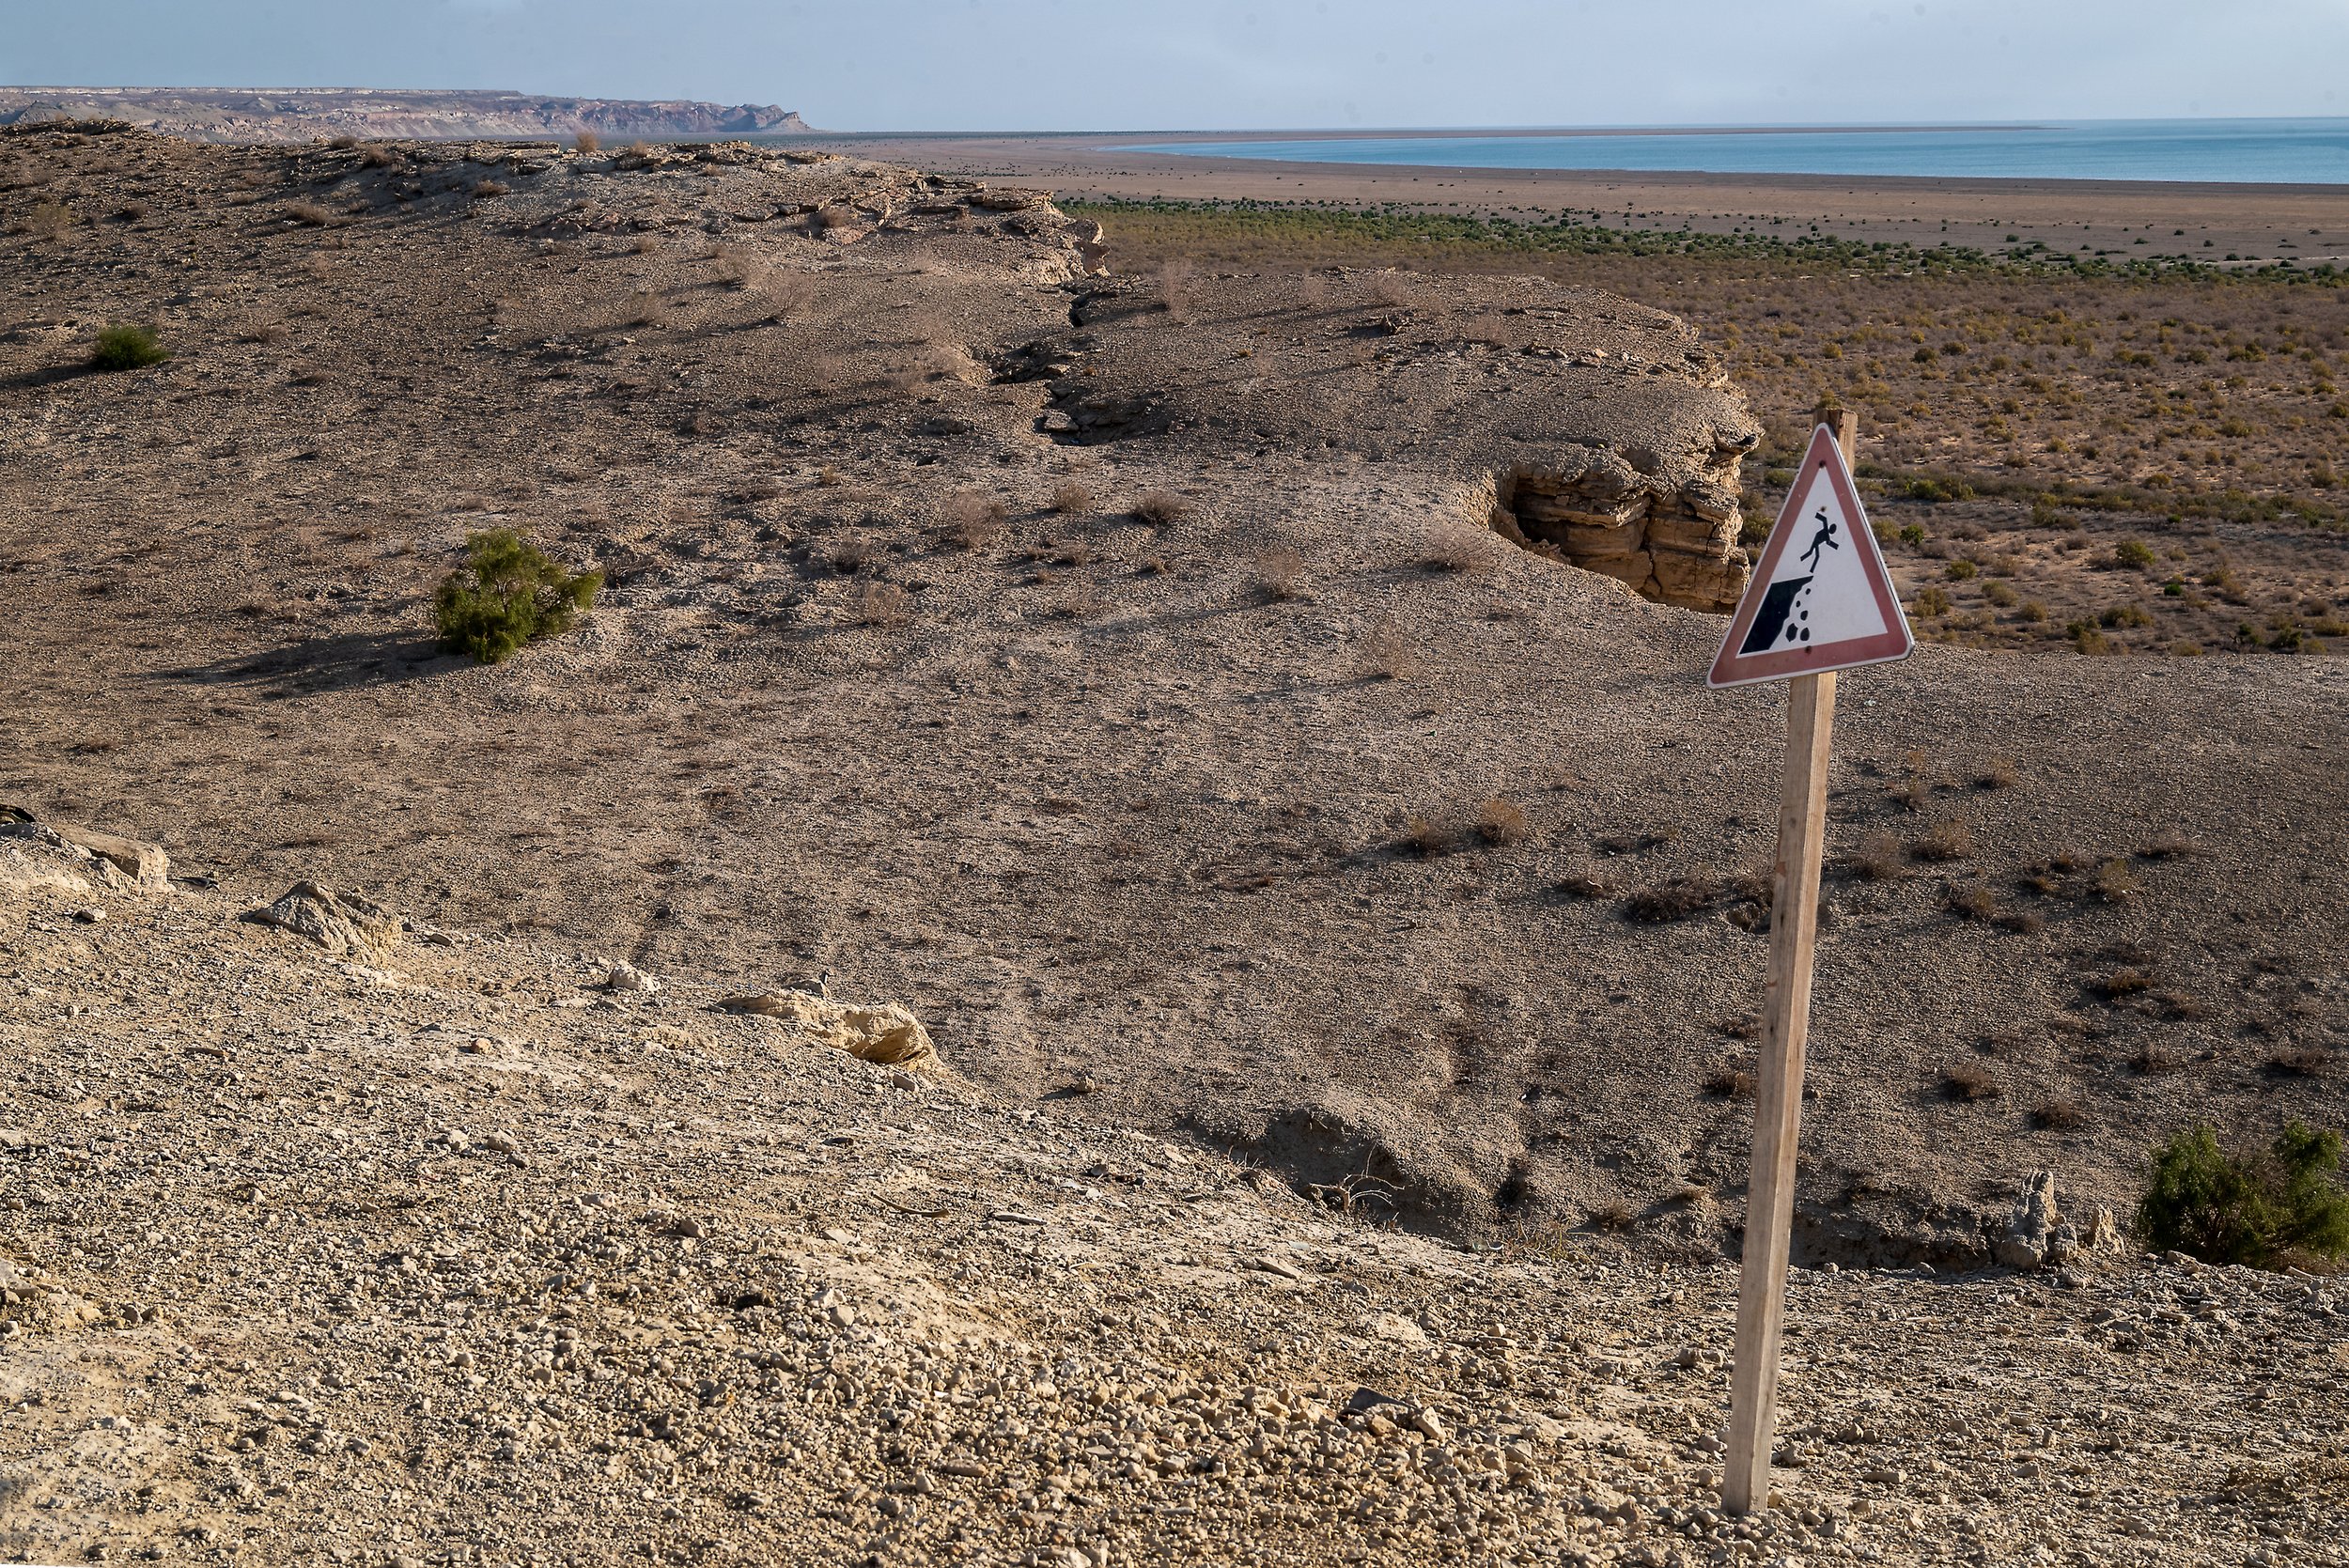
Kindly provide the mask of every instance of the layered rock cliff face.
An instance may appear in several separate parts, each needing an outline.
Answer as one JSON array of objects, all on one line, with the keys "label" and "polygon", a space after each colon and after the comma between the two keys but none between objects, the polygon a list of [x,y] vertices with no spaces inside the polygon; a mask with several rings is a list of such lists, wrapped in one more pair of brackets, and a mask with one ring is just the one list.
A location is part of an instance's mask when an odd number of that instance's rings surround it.
[{"label": "layered rock cliff face", "polygon": [[1583,568],[1615,578],[1646,598],[1687,608],[1720,612],[1733,610],[1749,579],[1750,564],[1738,542],[1742,522],[1736,475],[1741,446],[1734,444],[1706,454],[1696,469],[1642,473],[1623,454],[1604,449],[1577,451],[1552,464],[1516,466],[1496,479],[1493,526],[1507,536]]},{"label": "layered rock cliff face", "polygon": [[0,90],[0,125],[104,117],[194,139],[228,142],[282,142],[344,134],[371,139],[422,139],[569,137],[583,130],[607,137],[649,138],[808,132],[798,113],[771,105],[723,105],[689,101],[634,101],[537,97],[508,92],[338,90],[127,89],[28,87]]}]

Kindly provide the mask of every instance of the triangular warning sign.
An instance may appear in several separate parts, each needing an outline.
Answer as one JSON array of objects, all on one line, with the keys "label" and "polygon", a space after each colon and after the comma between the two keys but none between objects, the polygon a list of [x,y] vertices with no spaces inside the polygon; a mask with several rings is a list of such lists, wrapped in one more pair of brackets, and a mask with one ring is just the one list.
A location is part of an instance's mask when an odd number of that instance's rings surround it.
[{"label": "triangular warning sign", "polygon": [[1708,686],[1719,688],[1906,659],[1914,642],[1840,449],[1824,423],[1816,430],[1709,675]]}]

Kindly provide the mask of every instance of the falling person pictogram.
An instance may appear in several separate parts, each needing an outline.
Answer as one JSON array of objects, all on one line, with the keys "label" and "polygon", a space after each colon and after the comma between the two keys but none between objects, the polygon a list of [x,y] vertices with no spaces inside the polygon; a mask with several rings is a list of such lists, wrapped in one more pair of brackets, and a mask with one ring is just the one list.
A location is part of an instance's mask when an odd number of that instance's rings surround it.
[{"label": "falling person pictogram", "polygon": [[1809,547],[1799,558],[1815,571],[1819,562],[1822,548],[1841,550],[1841,546],[1836,537],[1838,526],[1823,506],[1814,514],[1819,528]]}]

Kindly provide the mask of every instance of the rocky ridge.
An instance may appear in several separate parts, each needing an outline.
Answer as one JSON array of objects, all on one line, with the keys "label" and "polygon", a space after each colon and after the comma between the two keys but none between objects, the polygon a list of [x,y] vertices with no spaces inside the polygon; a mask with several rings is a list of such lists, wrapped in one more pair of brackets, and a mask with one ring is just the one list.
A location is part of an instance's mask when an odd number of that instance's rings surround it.
[{"label": "rocky ridge", "polygon": [[614,138],[665,138],[811,132],[797,112],[771,105],[722,105],[688,101],[639,101],[542,97],[503,91],[340,89],[112,89],[27,86],[0,89],[0,126],[46,124],[82,119],[116,120],[162,133],[216,142],[294,142],[338,136],[387,139],[570,138],[583,130]]}]

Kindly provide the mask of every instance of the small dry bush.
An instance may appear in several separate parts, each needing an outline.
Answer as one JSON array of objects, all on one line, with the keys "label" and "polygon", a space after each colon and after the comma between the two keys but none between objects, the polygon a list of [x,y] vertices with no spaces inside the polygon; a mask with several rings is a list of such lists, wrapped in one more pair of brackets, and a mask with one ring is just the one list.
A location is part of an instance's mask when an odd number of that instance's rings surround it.
[{"label": "small dry bush", "polygon": [[1943,892],[1942,907],[1952,914],[1963,919],[1986,922],[1995,920],[2000,912],[1995,895],[1988,887],[1978,883],[1952,884]]},{"label": "small dry bush", "polygon": [[1095,511],[1097,504],[1094,491],[1081,482],[1072,480],[1061,484],[1053,489],[1050,499],[1052,511],[1065,515],[1087,515]]},{"label": "small dry bush", "polygon": [[332,220],[332,214],[326,208],[316,203],[303,201],[292,203],[285,210],[285,215],[293,222],[308,226],[325,227]]},{"label": "small dry bush", "polygon": [[471,194],[477,198],[493,199],[510,194],[510,187],[495,179],[486,178],[475,182],[471,189]]},{"label": "small dry bush", "polygon": [[661,247],[661,241],[656,233],[646,232],[638,234],[630,242],[630,249],[634,255],[648,256],[658,253]]},{"label": "small dry bush", "polygon": [[806,272],[786,272],[769,274],[764,290],[767,300],[773,305],[775,318],[786,318],[805,316],[813,307],[818,295],[816,278]]},{"label": "small dry bush", "polygon": [[1163,489],[1153,489],[1144,492],[1134,501],[1130,508],[1131,515],[1155,527],[1171,527],[1185,520],[1192,509],[1190,501]]},{"label": "small dry bush", "polygon": [[1689,919],[1716,908],[1728,894],[1723,883],[1714,878],[1702,877],[1681,877],[1660,885],[1636,890],[1625,898],[1620,908],[1626,919],[1640,924],[1664,924]]},{"label": "small dry bush", "polygon": [[1259,584],[1268,598],[1277,601],[1290,601],[1299,597],[1305,563],[1301,553],[1293,546],[1280,545],[1258,551],[1253,562]]},{"label": "small dry bush", "polygon": [[1176,257],[1167,261],[1160,270],[1157,282],[1158,306],[1177,321],[1189,320],[1195,310],[1196,275],[1189,259]]},{"label": "small dry bush", "polygon": [[813,216],[814,226],[819,231],[828,232],[853,225],[856,216],[852,210],[843,206],[832,205],[821,208]]},{"label": "small dry bush", "polygon": [[623,324],[632,328],[652,328],[664,324],[668,318],[667,303],[659,293],[651,290],[638,290],[630,296],[622,317]]},{"label": "small dry bush", "polygon": [[1081,622],[1093,620],[1102,613],[1104,607],[1097,586],[1090,582],[1081,582],[1071,585],[1055,604],[1054,613],[1063,618]]},{"label": "small dry bush", "polygon": [[1523,810],[1508,800],[1496,797],[1486,800],[1479,807],[1475,821],[1476,832],[1486,843],[1499,846],[1516,846],[1528,842],[1532,836],[1530,821]]},{"label": "small dry bush", "polygon": [[1715,1069],[1705,1081],[1704,1092],[1719,1097],[1736,1100],[1750,1099],[1755,1092],[1755,1080],[1750,1073],[1734,1064],[1726,1063]]},{"label": "small dry bush", "polygon": [[1617,1201],[1603,1205],[1592,1211],[1588,1222],[1595,1229],[1603,1232],[1619,1234],[1631,1230],[1637,1222],[1637,1212],[1626,1203]]},{"label": "small dry bush", "polygon": [[1948,818],[1935,824],[1911,844],[1910,854],[1918,860],[1930,862],[1948,862],[1970,858],[1975,852],[1971,831],[1963,820]]},{"label": "small dry bush", "polygon": [[2093,896],[2102,902],[2115,904],[2125,902],[2141,893],[2142,885],[2124,858],[2112,858],[2100,864],[2092,885]]},{"label": "small dry bush", "polygon": [[1482,541],[1463,529],[1444,532],[1433,538],[1421,562],[1425,570],[1437,573],[1465,573],[1478,570],[1487,564],[1488,558],[1479,547]]},{"label": "small dry bush", "polygon": [[963,551],[975,551],[988,548],[1003,537],[1009,515],[1003,502],[974,490],[961,490],[949,495],[941,505],[941,520],[947,537]]},{"label": "small dry bush", "polygon": [[2005,789],[2015,787],[2019,782],[2019,774],[2016,763],[2013,757],[2001,754],[1987,758],[1976,777],[1977,786],[1983,789]]},{"label": "small dry bush", "polygon": [[708,258],[712,262],[714,278],[723,287],[739,291],[746,291],[764,287],[769,276],[766,267],[758,257],[740,247],[721,245],[713,247]]},{"label": "small dry bush", "polygon": [[1942,1071],[1940,1088],[1945,1098],[1965,1103],[1973,1103],[1999,1097],[2002,1094],[2001,1086],[1988,1071],[1975,1063],[1959,1063],[1946,1067]]},{"label": "small dry bush", "polygon": [[391,148],[379,144],[369,144],[360,148],[359,161],[364,167],[381,168],[395,165],[399,161],[397,153]]},{"label": "small dry bush", "polygon": [[894,629],[909,625],[913,617],[913,601],[910,594],[901,586],[884,582],[867,581],[861,585],[856,599],[856,619],[859,626],[882,629]]},{"label": "small dry bush", "polygon": [[72,221],[70,210],[61,203],[44,202],[34,205],[23,223],[24,231],[37,239],[54,240],[61,238],[70,230]]},{"label": "small dry bush", "polygon": [[1387,307],[1398,307],[1412,303],[1415,292],[1407,274],[1394,271],[1382,271],[1375,275],[1370,282],[1368,291],[1372,303]]},{"label": "small dry bush", "polygon": [[2263,1063],[2267,1072],[2276,1077],[2308,1079],[2318,1077],[2331,1063],[2327,1053],[2312,1048],[2296,1047],[2283,1048],[2269,1055]]},{"label": "small dry bush", "polygon": [[2084,1120],[2084,1115],[2077,1103],[2068,1098],[2060,1097],[2041,1102],[2032,1107],[2027,1115],[2030,1125],[2042,1130],[2068,1130],[2079,1126]]},{"label": "small dry bush", "polygon": [[1401,842],[1408,850],[1423,858],[1431,858],[1449,853],[1456,845],[1455,836],[1449,828],[1425,816],[1414,815],[1406,822]]},{"label": "small dry bush", "polygon": [[1394,680],[1407,679],[1417,672],[1418,665],[1417,650],[1408,635],[1393,621],[1382,621],[1366,631],[1361,646],[1363,672],[1366,678]]},{"label": "small dry bush", "polygon": [[575,151],[582,155],[593,155],[599,151],[601,145],[599,136],[593,130],[583,128],[575,135],[573,144]]},{"label": "small dry bush", "polygon": [[1853,875],[1871,880],[1886,880],[1898,878],[1904,875],[1905,855],[1900,841],[1891,834],[1879,832],[1865,836],[1849,862]]},{"label": "small dry bush", "polygon": [[2201,853],[2201,846],[2182,831],[2175,829],[2167,829],[2158,832],[2137,852],[2143,857],[2155,860],[2189,859]]}]

